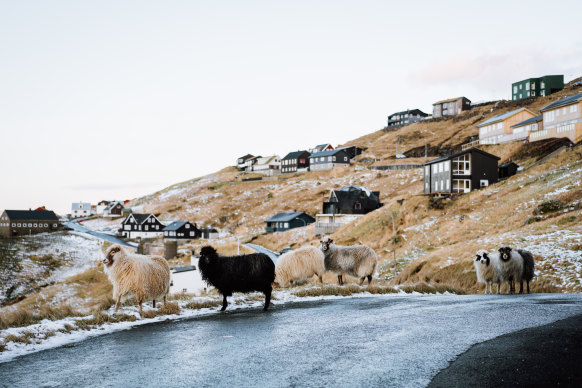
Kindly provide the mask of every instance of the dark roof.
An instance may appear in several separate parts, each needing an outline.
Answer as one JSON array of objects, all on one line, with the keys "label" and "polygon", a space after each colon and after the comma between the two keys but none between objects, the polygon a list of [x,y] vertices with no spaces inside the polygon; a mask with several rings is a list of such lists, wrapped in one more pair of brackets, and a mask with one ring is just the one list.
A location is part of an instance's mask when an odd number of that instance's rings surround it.
[{"label": "dark roof", "polygon": [[[283,212],[275,215],[265,221],[266,222],[288,222],[298,217],[303,214],[308,214],[304,212]],[[310,217],[312,216],[307,215]]]},{"label": "dark roof", "polygon": [[539,110],[541,112],[559,107],[573,103],[578,102],[576,101],[582,100],[582,92],[577,94],[563,98],[555,102],[544,107]]},{"label": "dark roof", "polygon": [[451,155],[440,157],[438,158],[427,162],[422,165],[429,165],[438,162],[451,159],[456,157],[467,153],[476,152],[488,157],[500,160],[501,158],[497,156],[478,149],[476,148],[470,148],[468,149]]},{"label": "dark roof", "polygon": [[459,97],[446,99],[444,100],[438,101],[432,104],[435,105],[445,103],[452,102],[456,101],[460,99],[465,99],[469,101],[470,101],[469,99],[463,96],[464,97]]},{"label": "dark roof", "polygon": [[[412,109],[410,110],[402,111],[400,112],[392,113],[389,117],[396,115],[410,114],[410,113],[414,112],[414,113],[426,116],[428,116],[428,114],[423,112],[419,109]],[[416,113],[417,112],[419,113]]]},{"label": "dark roof", "polygon": [[503,168],[508,167],[513,164],[514,165],[518,167],[520,166],[513,162],[507,162],[505,163],[504,163],[500,165],[499,164],[499,168]]},{"label": "dark roof", "polygon": [[528,110],[529,109],[523,107],[501,114],[497,115],[482,122],[476,125],[479,128],[486,125],[499,122],[500,121],[504,120],[507,118],[524,110]]},{"label": "dark roof", "polygon": [[246,155],[238,158],[237,160],[239,159],[243,159],[243,161],[245,161],[249,159],[254,157],[253,155],[249,154]]},{"label": "dark roof", "polygon": [[16,220],[51,220],[58,221],[58,218],[53,211],[43,210],[5,210],[7,216],[9,217],[11,221]]},{"label": "dark roof", "polygon": [[176,231],[187,223],[189,222],[187,221],[175,221],[170,224],[162,229],[164,231]]},{"label": "dark roof", "polygon": [[534,122],[542,121],[543,116],[541,115],[539,115],[516,124],[511,126],[511,128],[523,126]]},{"label": "dark roof", "polygon": [[214,228],[203,228],[199,230],[203,231],[201,232],[217,233],[218,233],[218,230]]},{"label": "dark roof", "polygon": [[336,155],[338,153],[343,151],[345,154],[345,150],[341,149],[334,149],[336,150],[332,150],[317,152],[315,153],[310,155],[309,157],[320,157]]},{"label": "dark roof", "polygon": [[136,213],[132,213],[133,216],[138,224],[142,224],[145,220],[151,216],[153,216],[154,215],[150,213],[142,214]]},{"label": "dark roof", "polygon": [[301,151],[297,151],[288,153],[282,160],[296,159],[300,157],[302,154],[307,153],[309,157],[309,152],[305,150]]},{"label": "dark roof", "polygon": [[186,272],[196,270],[196,267],[194,266],[184,266],[182,267],[177,267],[173,269],[173,272],[176,273]]}]

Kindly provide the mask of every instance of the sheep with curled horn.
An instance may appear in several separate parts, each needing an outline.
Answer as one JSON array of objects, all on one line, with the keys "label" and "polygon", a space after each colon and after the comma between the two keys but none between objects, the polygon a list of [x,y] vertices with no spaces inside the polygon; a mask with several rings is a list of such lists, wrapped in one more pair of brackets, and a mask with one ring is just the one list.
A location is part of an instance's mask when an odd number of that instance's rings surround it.
[{"label": "sheep with curled horn", "polygon": [[121,300],[131,296],[135,297],[138,301],[140,317],[142,314],[142,303],[148,300],[153,300],[154,309],[156,299],[163,298],[164,304],[166,303],[166,297],[169,291],[170,281],[170,269],[166,260],[160,256],[148,256],[139,254],[131,253],[119,245],[115,244],[107,249],[103,263],[105,272],[113,285],[113,297],[116,301],[115,308],[116,313],[119,308]]},{"label": "sheep with curled horn", "polygon": [[338,275],[338,281],[339,285],[343,285],[343,274],[350,275],[360,279],[360,285],[362,285],[365,279],[368,278],[368,284],[370,284],[377,264],[377,256],[373,249],[365,245],[343,246],[334,244],[332,239],[327,236],[321,240],[321,249],[324,254],[324,265],[326,270],[334,272]]}]

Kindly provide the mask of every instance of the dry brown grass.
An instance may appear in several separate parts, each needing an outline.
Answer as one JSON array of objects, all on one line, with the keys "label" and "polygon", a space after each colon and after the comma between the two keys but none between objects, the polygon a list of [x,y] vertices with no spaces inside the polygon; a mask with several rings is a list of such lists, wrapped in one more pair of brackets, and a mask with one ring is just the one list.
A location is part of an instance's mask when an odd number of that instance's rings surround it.
[{"label": "dry brown grass", "polygon": [[22,327],[38,323],[45,319],[53,320],[57,320],[69,317],[80,316],[80,314],[70,306],[65,304],[61,304],[57,306],[44,305],[37,311],[30,308],[21,308],[3,312],[0,316],[0,329],[5,329],[13,327]]},{"label": "dry brown grass", "polygon": [[206,300],[202,301],[193,301],[189,303],[187,303],[184,307],[188,309],[199,310],[199,309],[208,308],[212,308],[217,307],[222,305],[222,302],[219,300]]}]

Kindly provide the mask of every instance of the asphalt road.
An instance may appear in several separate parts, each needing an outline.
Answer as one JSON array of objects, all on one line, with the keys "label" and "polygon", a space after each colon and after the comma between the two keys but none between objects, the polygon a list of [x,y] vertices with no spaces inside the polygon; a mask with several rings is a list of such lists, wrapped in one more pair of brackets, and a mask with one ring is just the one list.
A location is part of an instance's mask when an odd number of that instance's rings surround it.
[{"label": "asphalt road", "polygon": [[133,248],[135,248],[126,242],[113,236],[108,234],[95,231],[88,228],[75,221],[71,221],[64,224],[64,225],[78,232],[88,234],[103,240]]},{"label": "asphalt road", "polygon": [[[260,308],[212,314],[206,317],[147,325],[86,340],[68,348],[59,348],[28,355],[0,365],[0,386],[20,387],[39,386],[115,386],[132,387],[155,386],[250,387],[323,387],[422,387],[446,373],[467,354],[490,340],[499,341],[493,353],[508,360],[529,359],[531,350],[515,350],[516,342],[509,333],[521,333],[525,329],[551,324],[560,320],[582,315],[582,294],[536,294],[523,296],[495,295],[489,296],[419,295],[346,298],[321,301],[281,304],[275,300],[273,308],[264,313]],[[568,330],[555,330],[547,326],[532,330],[540,336],[526,335],[521,338],[522,346],[529,345],[549,336],[554,336],[554,345],[571,348],[579,346],[578,337],[568,335]],[[460,375],[466,382],[484,373],[480,368],[463,369]],[[476,386],[509,386],[521,372],[514,370],[502,384]],[[494,367],[507,365],[502,358],[493,361]],[[554,363],[548,352],[545,363]]]},{"label": "asphalt road", "polygon": [[245,243],[247,244],[242,244],[254,250],[259,253],[263,253],[270,257],[274,263],[276,263],[279,256],[279,254],[270,250],[259,245],[250,243]]}]

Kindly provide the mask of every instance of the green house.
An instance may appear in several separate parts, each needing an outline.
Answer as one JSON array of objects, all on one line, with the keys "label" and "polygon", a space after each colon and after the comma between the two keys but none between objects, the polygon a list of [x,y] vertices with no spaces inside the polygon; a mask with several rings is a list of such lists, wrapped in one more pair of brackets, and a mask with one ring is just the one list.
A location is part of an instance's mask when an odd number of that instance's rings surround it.
[{"label": "green house", "polygon": [[564,88],[564,75],[547,75],[537,78],[530,78],[512,84],[512,100],[517,100],[532,97],[546,96],[551,94]]}]

